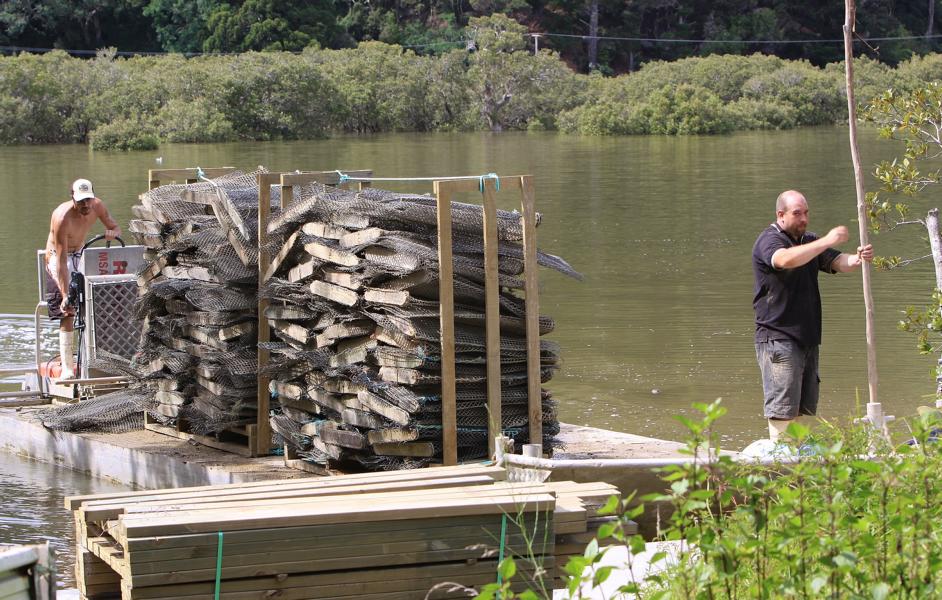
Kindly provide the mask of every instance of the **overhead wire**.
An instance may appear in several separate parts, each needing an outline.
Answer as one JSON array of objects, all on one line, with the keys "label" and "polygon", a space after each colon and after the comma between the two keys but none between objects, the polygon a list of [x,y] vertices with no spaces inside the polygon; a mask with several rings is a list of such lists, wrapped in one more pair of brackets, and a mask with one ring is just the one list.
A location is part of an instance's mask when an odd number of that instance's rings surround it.
[{"label": "overhead wire", "polygon": [[[609,36],[593,36],[589,35],[554,33],[550,32],[544,33],[531,32],[526,35],[530,37],[552,37],[573,38],[587,40],[593,39],[607,41],[629,41],[653,43],[696,43],[719,44],[802,44],[825,43],[843,43],[843,38],[823,39],[776,40],[762,39],[738,40],[720,40],[673,38],[653,38]],[[942,34],[931,34],[933,35],[860,38],[854,41],[862,42],[875,41],[900,41],[942,38]]]}]

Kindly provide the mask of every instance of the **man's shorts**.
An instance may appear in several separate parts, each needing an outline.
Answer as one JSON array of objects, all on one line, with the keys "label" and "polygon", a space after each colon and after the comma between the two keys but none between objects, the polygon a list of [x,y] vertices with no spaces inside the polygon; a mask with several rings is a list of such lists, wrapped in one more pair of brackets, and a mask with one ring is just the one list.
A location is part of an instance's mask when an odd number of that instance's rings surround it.
[{"label": "man's shorts", "polygon": [[[57,264],[57,255],[53,252],[49,252],[47,256],[46,273],[46,298],[48,314],[50,320],[61,320],[66,316],[61,309],[61,304],[64,298],[62,291],[59,288],[56,277]],[[78,270],[81,254],[77,252],[69,253],[67,260],[69,275]]]},{"label": "man's shorts", "polygon": [[818,403],[820,379],[818,375],[818,346],[804,348],[790,340],[773,340],[755,343],[757,359],[762,377],[764,393],[764,414],[767,419],[793,419],[801,415],[815,415]]}]

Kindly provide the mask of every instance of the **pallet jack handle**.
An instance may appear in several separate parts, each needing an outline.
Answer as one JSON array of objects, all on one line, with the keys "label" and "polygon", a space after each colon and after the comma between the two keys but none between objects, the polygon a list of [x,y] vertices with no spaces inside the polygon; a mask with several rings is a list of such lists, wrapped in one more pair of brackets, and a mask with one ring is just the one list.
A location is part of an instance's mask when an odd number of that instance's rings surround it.
[{"label": "pallet jack handle", "polygon": [[[83,254],[85,250],[93,244],[100,240],[105,239],[106,236],[103,234],[98,234],[92,238],[85,242],[85,243],[80,250],[80,254]],[[121,245],[121,247],[127,246],[121,237],[116,236],[114,239],[118,241]],[[111,248],[111,242],[109,239],[106,243],[106,247]]]}]

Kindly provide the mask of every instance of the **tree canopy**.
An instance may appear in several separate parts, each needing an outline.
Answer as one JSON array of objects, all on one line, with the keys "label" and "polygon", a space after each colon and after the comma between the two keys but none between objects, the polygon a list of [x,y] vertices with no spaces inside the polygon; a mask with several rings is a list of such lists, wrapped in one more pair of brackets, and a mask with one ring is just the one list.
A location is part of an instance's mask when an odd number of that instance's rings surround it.
[{"label": "tree canopy", "polygon": [[[570,66],[584,72],[590,63],[603,72],[635,71],[644,62],[713,54],[768,54],[790,59],[805,59],[818,66],[841,60],[842,52],[840,40],[844,6],[841,2],[812,3],[793,0],[323,0],[9,0],[0,4],[0,46],[93,51],[108,47],[131,52],[228,52],[285,50],[298,51],[310,46],[338,49],[373,40],[410,47],[419,54],[439,54],[467,46],[473,35],[472,18],[502,13],[523,24],[529,33],[545,35],[536,42],[542,47],[558,51]],[[938,50],[942,43],[929,35],[935,33],[935,1],[871,0],[858,11],[857,34],[862,38],[913,37],[907,40],[860,43],[862,53],[893,65],[914,55]],[[600,37],[594,45],[583,36]]]}]

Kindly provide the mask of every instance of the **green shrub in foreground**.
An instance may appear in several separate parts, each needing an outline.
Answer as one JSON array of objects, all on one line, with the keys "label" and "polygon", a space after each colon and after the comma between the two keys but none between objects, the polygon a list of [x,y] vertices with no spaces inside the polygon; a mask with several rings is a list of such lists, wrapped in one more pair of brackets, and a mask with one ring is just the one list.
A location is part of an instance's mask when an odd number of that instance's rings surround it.
[{"label": "green shrub in foreground", "polygon": [[[904,444],[894,447],[860,427],[844,430],[828,427],[813,439],[806,428],[794,424],[790,429],[797,445],[813,451],[815,455],[790,466],[738,465],[722,457],[712,466],[698,465],[664,471],[673,480],[670,493],[650,500],[669,501],[676,509],[665,536],[687,540],[695,552],[682,557],[680,566],[655,579],[650,597],[693,598],[775,598],[788,596],[850,598],[937,598],[942,590],[942,530],[938,527],[942,514],[942,444],[930,440],[932,430],[939,424],[938,416],[931,415],[913,422],[915,445]],[[717,404],[702,406],[704,421],[692,424],[693,438],[709,441],[711,425],[725,411]]]},{"label": "green shrub in foreground", "polygon": [[[665,570],[619,587],[618,594],[606,596],[653,599],[852,598],[937,598],[942,592],[942,443],[932,438],[942,425],[938,413],[920,417],[911,424],[914,444],[891,445],[862,426],[843,430],[826,425],[812,438],[807,428],[793,423],[788,430],[807,457],[795,464],[738,464],[719,454],[713,424],[726,411],[717,403],[695,406],[704,414],[701,421],[682,419],[691,431],[687,452],[696,458],[690,465],[662,469],[662,477],[670,491],[641,498],[646,502],[668,503],[674,510],[660,533],[661,540],[687,541],[676,556],[654,555],[650,562],[665,564]],[[572,559],[567,567],[570,597],[580,597],[588,589],[596,588],[619,569],[600,565],[607,543],[627,545],[633,556],[646,548],[640,536],[624,536],[624,524],[641,514],[642,505],[629,509],[632,498],[619,503],[613,497],[605,510],[621,516],[618,522],[605,525],[582,557]],[[505,582],[485,587],[480,597],[514,598]]]}]

